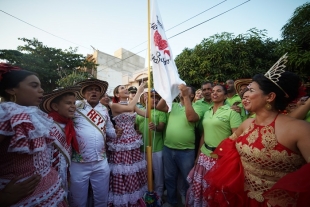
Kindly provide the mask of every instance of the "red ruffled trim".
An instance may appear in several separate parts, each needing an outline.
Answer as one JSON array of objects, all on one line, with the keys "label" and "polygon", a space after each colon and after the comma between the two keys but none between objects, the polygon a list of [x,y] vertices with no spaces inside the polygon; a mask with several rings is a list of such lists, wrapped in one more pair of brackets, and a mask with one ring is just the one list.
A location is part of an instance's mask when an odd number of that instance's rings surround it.
[{"label": "red ruffled trim", "polygon": [[287,174],[287,175],[282,178],[268,191],[263,194],[264,198],[269,200],[267,202],[273,205],[278,205],[278,200],[282,200],[283,201],[283,197],[287,199],[287,200],[294,201],[292,204],[296,204],[296,207],[302,207],[309,206],[310,202],[310,163],[308,163],[295,172]]},{"label": "red ruffled trim", "polygon": [[235,145],[235,141],[228,138],[221,142],[214,152],[218,156],[218,160],[211,170],[204,176],[204,178],[208,185],[209,185],[204,193],[204,195],[208,203],[208,206],[213,207],[243,206],[244,188],[244,175],[243,168],[238,151],[236,149]]},{"label": "red ruffled trim", "polygon": [[55,140],[43,137],[40,137],[29,139],[29,131],[35,129],[32,123],[23,123],[16,125],[14,128],[15,134],[12,136],[8,150],[10,152],[14,152],[27,153],[31,154],[39,151],[43,151],[46,147],[46,145],[53,142]]},{"label": "red ruffled trim", "polygon": [[[1,123],[0,128],[7,132],[7,134],[13,134],[11,138],[10,139],[10,143],[8,149],[9,152],[15,152],[32,154],[36,152],[45,150],[47,144],[51,143],[55,140],[54,139],[43,137],[36,137],[28,138],[32,136],[30,136],[31,131],[32,131],[36,130],[34,126],[31,122],[30,117],[28,114],[19,114],[12,117],[11,120],[6,121]],[[18,123],[16,125],[12,127],[13,122],[14,123]]]}]

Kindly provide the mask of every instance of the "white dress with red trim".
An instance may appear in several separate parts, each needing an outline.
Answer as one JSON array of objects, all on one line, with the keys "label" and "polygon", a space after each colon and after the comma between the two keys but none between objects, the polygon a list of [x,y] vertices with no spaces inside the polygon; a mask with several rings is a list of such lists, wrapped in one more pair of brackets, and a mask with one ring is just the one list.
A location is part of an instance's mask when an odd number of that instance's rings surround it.
[{"label": "white dress with red trim", "polygon": [[147,178],[146,169],[146,162],[143,158],[140,151],[140,146],[143,144],[142,139],[142,135],[137,134],[134,128],[136,113],[123,113],[113,118],[116,123],[116,125],[123,129],[122,137],[118,138],[108,139],[108,160],[111,170],[109,192],[109,206],[118,207],[139,207],[141,203],[139,203],[146,191]]},{"label": "white dress with red trim", "polygon": [[34,192],[21,200],[12,206],[66,206],[64,199],[65,192],[61,187],[60,179],[56,170],[51,167],[51,159],[47,146],[53,142],[54,138],[50,136],[50,127],[53,126],[53,120],[49,118],[44,112],[40,111],[37,107],[31,106],[29,107],[21,106],[11,102],[0,103],[0,134],[6,136],[0,145],[0,190],[4,188],[12,179],[20,176],[24,177],[17,182],[25,180],[34,174],[41,174],[41,179]]}]

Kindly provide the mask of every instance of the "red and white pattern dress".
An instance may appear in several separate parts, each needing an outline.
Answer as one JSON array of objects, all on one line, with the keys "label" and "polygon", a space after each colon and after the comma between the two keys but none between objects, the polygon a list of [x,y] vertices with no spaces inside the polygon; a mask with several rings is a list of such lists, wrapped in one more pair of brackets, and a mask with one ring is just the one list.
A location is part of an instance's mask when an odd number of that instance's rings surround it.
[{"label": "red and white pattern dress", "polygon": [[123,129],[123,133],[121,137],[108,140],[108,160],[111,171],[109,193],[109,206],[120,207],[140,207],[139,201],[143,196],[147,189],[146,184],[147,184],[146,161],[142,157],[140,150],[140,146],[143,144],[142,139],[142,135],[137,134],[134,128],[136,113],[123,113],[114,117],[116,125]]},{"label": "red and white pattern dress", "polygon": [[66,206],[64,199],[64,191],[61,187],[61,182],[56,170],[51,167],[51,158],[46,146],[55,140],[50,136],[50,130],[49,126],[53,126],[53,121],[47,117],[47,115],[36,107],[33,106],[29,107],[21,106],[11,102],[0,103],[0,134],[5,136],[5,138],[0,145],[0,190],[4,188],[12,179],[19,176],[24,177],[19,181],[22,181],[28,178],[34,174],[41,174],[41,179],[34,192],[21,200],[12,206]]}]

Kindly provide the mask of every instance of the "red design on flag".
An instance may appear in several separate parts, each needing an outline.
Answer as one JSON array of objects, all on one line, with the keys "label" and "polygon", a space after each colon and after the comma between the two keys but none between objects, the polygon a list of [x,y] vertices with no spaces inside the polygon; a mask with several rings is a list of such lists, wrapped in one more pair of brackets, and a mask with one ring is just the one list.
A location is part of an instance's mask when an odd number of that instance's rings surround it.
[{"label": "red design on flag", "polygon": [[163,21],[162,21],[156,2],[156,0],[152,0],[152,18],[150,23],[151,37],[151,55],[153,75],[153,79],[154,87],[161,97],[165,100],[170,112],[173,100],[179,93],[178,85],[186,83],[180,79],[176,65],[174,61],[172,51],[169,45],[168,40],[165,33]]},{"label": "red design on flag", "polygon": [[158,32],[157,30],[154,35],[154,40],[155,46],[158,46],[159,50],[163,50],[168,47],[168,45],[167,41],[162,39],[162,37]]},{"label": "red design on flag", "polygon": [[168,54],[170,57],[170,51],[168,50],[164,50],[164,54]]}]

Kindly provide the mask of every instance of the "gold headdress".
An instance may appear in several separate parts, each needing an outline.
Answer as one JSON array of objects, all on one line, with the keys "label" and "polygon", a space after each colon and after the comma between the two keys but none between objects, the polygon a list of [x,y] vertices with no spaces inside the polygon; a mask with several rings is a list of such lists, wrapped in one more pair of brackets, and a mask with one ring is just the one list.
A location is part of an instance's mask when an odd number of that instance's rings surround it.
[{"label": "gold headdress", "polygon": [[276,86],[284,92],[286,98],[290,97],[289,96],[277,83],[278,82],[280,77],[281,77],[281,74],[285,72],[284,68],[286,67],[285,65],[287,62],[287,53],[286,53],[266,72],[264,76],[274,83]]}]

